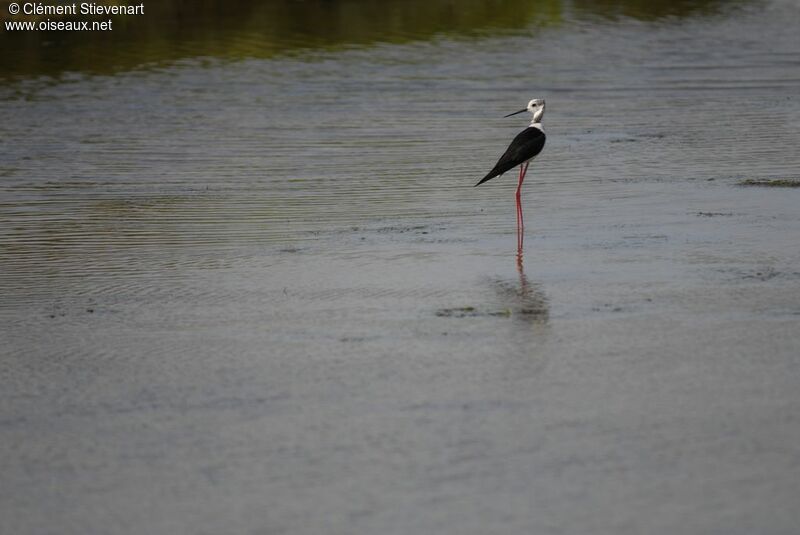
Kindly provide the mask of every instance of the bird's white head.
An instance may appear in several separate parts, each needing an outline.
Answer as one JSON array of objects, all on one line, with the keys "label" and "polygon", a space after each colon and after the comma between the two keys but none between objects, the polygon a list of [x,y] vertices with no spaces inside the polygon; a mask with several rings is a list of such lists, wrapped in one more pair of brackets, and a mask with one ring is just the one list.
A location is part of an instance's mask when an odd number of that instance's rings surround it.
[{"label": "bird's white head", "polygon": [[544,99],[533,99],[528,102],[527,110],[533,114],[532,119],[532,123],[540,123],[543,117],[545,109],[545,103]]},{"label": "bird's white head", "polygon": [[531,99],[526,108],[510,114],[504,117],[509,117],[520,113],[527,112],[532,113],[532,117],[531,126],[541,127],[540,125],[545,109],[545,103],[544,99]]}]

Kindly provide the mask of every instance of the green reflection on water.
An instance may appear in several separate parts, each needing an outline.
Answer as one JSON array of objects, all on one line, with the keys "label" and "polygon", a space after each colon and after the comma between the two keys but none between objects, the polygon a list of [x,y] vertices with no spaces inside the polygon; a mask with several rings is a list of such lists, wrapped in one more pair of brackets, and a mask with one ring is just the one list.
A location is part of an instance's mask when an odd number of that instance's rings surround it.
[{"label": "green reflection on water", "polygon": [[713,13],[725,4],[730,5],[736,3],[731,1],[727,2],[688,0],[572,0],[571,4],[579,11],[605,17],[629,17],[642,20],[649,21],[670,17],[684,17],[692,15]]},{"label": "green reflection on water", "polygon": [[0,36],[0,46],[5,52],[0,59],[0,71],[6,75],[57,74],[64,71],[106,73],[142,65],[195,57],[229,58],[268,57],[297,50],[386,43],[399,43],[428,38],[437,35],[473,35],[500,29],[520,29],[533,24],[550,24],[560,22],[561,2],[554,0],[527,1],[469,0],[428,0],[422,1],[392,0],[377,2],[358,0],[300,2],[289,0],[265,2],[250,0],[212,0],[188,2],[173,0],[146,1],[145,16],[120,16],[114,18],[114,32],[3,32]]},{"label": "green reflection on water", "polygon": [[[229,59],[272,56],[302,50],[389,43],[399,43],[439,36],[472,37],[563,23],[572,8],[576,13],[605,16],[622,15],[648,19],[664,16],[684,16],[713,10],[726,3],[719,0],[574,0],[458,0],[388,0],[377,2],[364,0],[316,1],[279,0],[266,2],[255,0],[198,0],[191,2],[176,0],[145,1],[145,16],[114,16],[112,32],[0,31],[0,79],[20,76],[43,75],[56,76],[64,72],[106,73],[186,58],[205,57]],[[0,2],[0,21],[9,21],[7,0]]]}]

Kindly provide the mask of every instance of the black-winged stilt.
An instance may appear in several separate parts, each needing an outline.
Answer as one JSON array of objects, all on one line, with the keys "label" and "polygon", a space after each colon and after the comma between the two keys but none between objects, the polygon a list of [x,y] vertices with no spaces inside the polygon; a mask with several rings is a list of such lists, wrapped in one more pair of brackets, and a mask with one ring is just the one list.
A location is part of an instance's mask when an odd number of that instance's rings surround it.
[{"label": "black-winged stilt", "polygon": [[532,113],[532,119],[530,125],[516,136],[490,172],[474,186],[477,186],[512,169],[518,165],[520,166],[518,184],[516,191],[518,246],[521,251],[524,234],[524,227],[521,200],[521,188],[530,161],[534,159],[541,151],[544,146],[546,137],[541,122],[545,107],[545,101],[541,99],[531,99],[526,108],[505,116],[509,117],[526,111]]}]

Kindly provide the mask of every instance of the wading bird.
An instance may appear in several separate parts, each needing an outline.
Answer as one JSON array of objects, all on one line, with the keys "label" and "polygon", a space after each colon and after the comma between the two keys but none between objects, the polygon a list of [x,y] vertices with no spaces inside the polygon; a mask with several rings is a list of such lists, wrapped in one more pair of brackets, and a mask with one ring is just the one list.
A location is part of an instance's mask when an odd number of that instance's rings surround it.
[{"label": "wading bird", "polygon": [[504,117],[508,117],[528,111],[532,113],[532,119],[530,125],[515,137],[505,152],[491,171],[474,186],[477,186],[514,168],[519,165],[519,177],[516,192],[518,247],[521,251],[524,234],[524,227],[521,200],[521,189],[529,163],[539,154],[544,146],[546,137],[543,130],[541,122],[544,112],[546,102],[542,99],[532,99],[525,108]]}]

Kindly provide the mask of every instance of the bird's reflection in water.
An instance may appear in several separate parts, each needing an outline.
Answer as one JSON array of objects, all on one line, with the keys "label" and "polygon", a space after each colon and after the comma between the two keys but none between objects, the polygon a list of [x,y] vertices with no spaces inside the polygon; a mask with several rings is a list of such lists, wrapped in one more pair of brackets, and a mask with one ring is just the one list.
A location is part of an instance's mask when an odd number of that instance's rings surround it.
[{"label": "bird's reflection in water", "polygon": [[519,279],[518,284],[509,280],[496,282],[496,287],[499,297],[511,313],[512,317],[529,323],[542,325],[547,324],[549,317],[549,304],[546,296],[540,284],[530,282],[525,274],[523,248],[519,247],[517,251],[516,260]]},{"label": "bird's reflection in water", "polygon": [[549,307],[548,300],[540,284],[530,282],[524,271],[522,248],[518,248],[517,257],[517,268],[519,279],[499,278],[489,278],[486,287],[491,289],[493,295],[487,295],[480,307],[466,306],[442,308],[436,311],[436,316],[461,318],[468,317],[491,317],[508,318],[536,325],[547,325],[549,318]]}]

